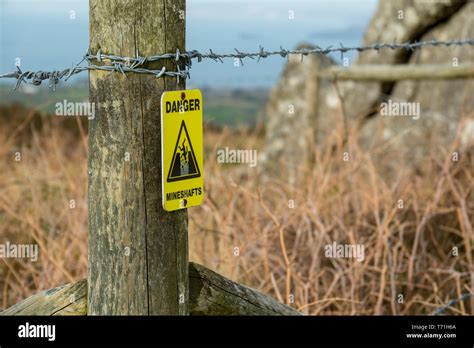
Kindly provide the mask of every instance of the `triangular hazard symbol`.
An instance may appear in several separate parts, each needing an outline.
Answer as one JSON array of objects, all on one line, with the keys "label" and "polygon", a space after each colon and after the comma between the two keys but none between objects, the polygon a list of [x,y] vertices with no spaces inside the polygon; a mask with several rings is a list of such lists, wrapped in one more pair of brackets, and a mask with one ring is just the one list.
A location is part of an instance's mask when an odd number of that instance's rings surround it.
[{"label": "triangular hazard symbol", "polygon": [[179,131],[172,159],[167,178],[167,182],[171,182],[200,177],[200,170],[197,161],[187,129],[184,120],[183,120]]}]

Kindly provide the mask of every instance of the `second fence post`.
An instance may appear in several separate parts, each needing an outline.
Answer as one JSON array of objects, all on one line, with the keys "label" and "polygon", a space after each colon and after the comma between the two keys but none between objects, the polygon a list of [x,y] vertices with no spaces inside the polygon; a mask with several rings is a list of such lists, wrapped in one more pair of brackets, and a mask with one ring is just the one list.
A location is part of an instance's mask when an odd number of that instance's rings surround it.
[{"label": "second fence post", "polygon": [[[188,254],[187,211],[165,212],[161,204],[160,99],[163,91],[186,88],[183,80],[178,84],[175,78],[129,73],[125,76],[116,72],[90,71],[90,101],[95,104],[95,117],[89,124],[88,195],[89,205],[89,241],[88,315],[142,315],[155,314],[188,315]],[[103,53],[134,57],[137,51],[141,56],[185,50],[185,0],[170,1],[128,0],[90,0],[90,49],[94,53],[100,49]],[[161,69],[163,62],[147,63],[146,69]],[[176,70],[176,62],[172,60],[165,63],[168,70]]]}]

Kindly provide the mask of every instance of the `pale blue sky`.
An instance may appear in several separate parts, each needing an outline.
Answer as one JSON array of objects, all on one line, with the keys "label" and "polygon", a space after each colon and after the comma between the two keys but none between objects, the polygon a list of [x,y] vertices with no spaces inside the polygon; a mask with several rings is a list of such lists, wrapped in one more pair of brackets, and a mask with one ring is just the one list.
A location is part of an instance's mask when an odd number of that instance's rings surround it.
[{"label": "pale blue sky", "polygon": [[[268,49],[277,49],[281,45],[287,49],[295,47],[299,42],[304,41],[315,43],[321,46],[344,44],[351,45],[360,43],[364,29],[371,17],[377,4],[377,0],[263,0],[257,1],[243,0],[187,0],[187,49],[223,51],[233,51],[233,47],[244,50],[257,50],[260,44]],[[0,73],[14,69],[14,59],[21,56],[23,69],[63,69],[78,61],[88,46],[88,0],[0,0]],[[275,56],[259,64],[250,61],[244,67],[235,68],[231,60],[223,65],[212,62],[194,64],[191,73],[191,80],[187,83],[192,86],[268,86],[276,82],[285,60]],[[70,19],[70,10],[75,10],[75,20]],[[294,11],[294,20],[289,19],[289,11]]]}]

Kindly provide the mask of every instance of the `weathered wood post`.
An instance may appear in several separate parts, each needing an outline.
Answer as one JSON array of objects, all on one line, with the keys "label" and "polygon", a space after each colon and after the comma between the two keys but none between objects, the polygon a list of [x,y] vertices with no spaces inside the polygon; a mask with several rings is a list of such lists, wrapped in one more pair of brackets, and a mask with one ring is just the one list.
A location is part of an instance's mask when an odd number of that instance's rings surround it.
[{"label": "weathered wood post", "polygon": [[[166,212],[161,208],[160,98],[163,91],[186,88],[183,80],[178,84],[175,78],[127,73],[126,77],[119,73],[90,71],[90,99],[95,105],[95,119],[89,122],[89,157],[88,162],[89,180],[88,184],[89,230],[88,315],[147,315],[151,314],[188,315],[188,258],[187,211]],[[134,57],[137,50],[141,56],[185,50],[185,0],[90,0],[90,48],[93,53],[100,49],[104,53]],[[154,62],[145,66],[150,69],[161,69],[163,62]],[[176,71],[176,61],[166,61],[167,70]]]}]

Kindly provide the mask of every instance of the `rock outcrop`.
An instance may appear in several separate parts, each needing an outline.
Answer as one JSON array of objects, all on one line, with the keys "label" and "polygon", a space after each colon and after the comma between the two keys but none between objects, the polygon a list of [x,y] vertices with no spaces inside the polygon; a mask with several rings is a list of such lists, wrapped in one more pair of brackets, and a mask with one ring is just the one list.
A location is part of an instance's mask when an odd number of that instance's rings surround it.
[{"label": "rock outcrop", "polygon": [[[400,103],[417,103],[420,112],[419,117],[386,117],[377,112],[376,117],[366,118],[362,127],[361,140],[363,144],[371,143],[371,138],[377,129],[383,133],[378,142],[390,143],[391,148],[396,149],[401,158],[412,164],[430,160],[431,151],[440,151],[435,148],[435,143],[446,148],[454,141],[458,131],[462,133],[460,146],[457,150],[461,150],[471,146],[474,139],[473,127],[474,123],[474,99],[473,95],[474,87],[474,79],[444,80],[422,81],[403,81],[386,86],[379,85],[379,98],[378,103],[389,101]],[[423,35],[417,39],[422,41],[435,39],[444,40],[470,38],[474,38],[474,2],[470,2],[446,18],[434,25]],[[452,65],[474,62],[474,48],[469,46],[459,46],[455,47],[427,47],[413,52],[408,59],[407,64],[441,64]],[[355,84],[351,97],[367,89]],[[349,98],[347,101],[351,106],[352,111],[360,105],[353,106],[356,102]],[[460,124],[460,119],[464,119],[464,123]],[[451,7],[447,13],[452,13]]]},{"label": "rock outcrop", "polygon": [[[261,159],[265,164],[267,169],[275,168],[282,163],[286,165],[289,170],[290,182],[296,178],[297,167],[310,161],[310,150],[317,137],[323,135],[328,128],[319,124],[317,115],[326,114],[328,110],[334,107],[335,92],[327,81],[318,82],[317,75],[318,71],[336,63],[331,59],[322,55],[308,55],[302,60],[300,55],[290,55],[289,60],[277,85],[272,91],[265,111],[266,147],[265,152]],[[314,47],[303,43],[298,49]],[[317,100],[329,100],[321,104]]]},{"label": "rock outcrop", "polygon": [[[360,142],[365,148],[382,145],[387,148],[387,152],[396,152],[402,159],[414,164],[421,160],[429,160],[433,143],[447,147],[455,139],[457,132],[461,132],[461,145],[465,148],[474,142],[474,79],[386,82],[363,82],[339,81],[341,100],[336,93],[333,83],[316,78],[318,70],[335,63],[328,58],[309,56],[301,63],[297,57],[292,58],[285,68],[282,78],[272,93],[266,111],[266,147],[264,158],[272,163],[281,161],[293,168],[308,161],[308,154],[314,143],[323,140],[334,123],[327,119],[338,118],[336,110],[341,109],[340,100],[344,101],[342,108],[349,123],[358,125],[360,132]],[[366,31],[362,45],[369,45],[379,42],[404,42],[474,38],[474,1],[451,0],[435,1],[417,0],[381,1],[379,5]],[[474,61],[474,48],[470,46],[459,46],[443,47],[437,46],[414,51],[385,49],[361,53],[354,64],[358,65],[373,64],[443,64],[453,66]],[[419,117],[388,117],[381,115],[381,103],[412,103],[419,108]],[[294,115],[289,114],[290,106],[294,104]]]},{"label": "rock outcrop", "polygon": [[[458,12],[466,5],[467,0],[445,0],[441,1],[409,0],[386,1],[381,0],[365,33],[362,44],[364,46],[369,46],[378,42],[390,43],[395,42],[399,43],[423,40],[429,32]],[[372,114],[377,110],[378,106],[393,89],[395,83],[359,82],[349,82],[344,84],[343,92],[345,103],[350,106],[347,112],[349,118],[357,118],[362,119]],[[379,51],[368,51],[361,54],[355,62],[356,65],[371,64],[401,64],[409,62],[412,51],[400,49],[394,50],[384,49]],[[445,38],[459,38],[455,34],[446,33]],[[451,58],[446,61],[451,63]]]}]

